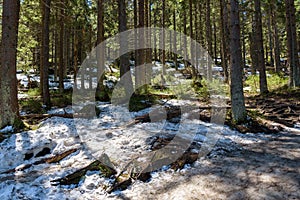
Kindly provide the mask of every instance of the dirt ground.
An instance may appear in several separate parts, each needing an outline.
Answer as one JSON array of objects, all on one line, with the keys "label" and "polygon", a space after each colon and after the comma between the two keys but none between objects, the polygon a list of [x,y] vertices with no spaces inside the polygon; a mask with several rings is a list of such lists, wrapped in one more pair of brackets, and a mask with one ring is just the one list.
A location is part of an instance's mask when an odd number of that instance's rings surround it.
[{"label": "dirt ground", "polygon": [[[281,94],[272,93],[265,97],[246,98],[247,105],[253,108],[271,122],[279,123],[283,126],[292,128],[288,131],[282,131],[278,133],[267,133],[269,140],[248,144],[242,143],[238,144],[241,148],[232,152],[228,152],[225,156],[212,158],[203,158],[198,161],[195,168],[192,168],[183,173],[174,173],[169,181],[164,181],[162,185],[150,182],[145,185],[147,189],[147,184],[151,190],[145,189],[139,197],[125,194],[119,199],[184,199],[188,200],[197,199],[226,199],[235,200],[244,199],[259,200],[264,199],[268,200],[289,199],[300,199],[300,130],[293,129],[296,124],[300,124],[300,89],[292,93],[279,93]],[[134,191],[134,184],[132,189]]]},{"label": "dirt ground", "polygon": [[300,89],[294,89],[290,91],[286,88],[287,89],[282,89],[276,92],[277,91],[270,92],[269,94],[262,96],[254,96],[246,98],[246,102],[247,106],[249,106],[253,108],[260,113],[266,118],[273,121],[277,122],[286,126],[293,127],[297,124],[300,125]]},{"label": "dirt ground", "polygon": [[[291,199],[300,200],[300,129],[292,128],[299,124],[300,102],[300,89],[293,94],[270,94],[266,97],[255,97],[246,99],[247,106],[253,108],[267,119],[269,123],[275,122],[281,124],[279,132],[268,132],[262,131],[267,139],[259,139],[248,143],[244,141],[235,140],[237,148],[216,156],[208,156],[200,159],[194,163],[192,167],[177,171],[164,171],[158,176],[152,175],[152,179],[147,182],[142,182],[136,181],[125,190],[116,195],[104,195],[99,199],[123,199],[138,200],[142,199],[165,200],[188,200],[199,199],[228,200],[252,199],[250,200],[271,199]],[[260,137],[256,133],[250,128],[250,132],[254,133],[254,137]],[[209,119],[209,116],[204,116],[205,119]],[[77,191],[82,192],[80,188]],[[87,199],[96,199],[91,197]]]},{"label": "dirt ground", "polygon": [[[234,152],[230,152],[225,156],[213,158],[206,158],[198,161],[197,166],[188,170],[182,174],[180,172],[172,174],[172,178],[168,181],[163,182],[163,185],[150,182],[145,184],[145,190],[138,196],[133,196],[124,194],[120,199],[180,199],[192,200],[193,199],[238,199],[249,199],[253,200],[270,199],[300,199],[300,135],[300,131],[295,130],[292,132],[286,132],[269,135],[269,140],[265,142],[260,142],[253,144],[239,144],[242,148]],[[135,189],[133,184],[131,191]],[[152,190],[147,190],[148,186]]]}]

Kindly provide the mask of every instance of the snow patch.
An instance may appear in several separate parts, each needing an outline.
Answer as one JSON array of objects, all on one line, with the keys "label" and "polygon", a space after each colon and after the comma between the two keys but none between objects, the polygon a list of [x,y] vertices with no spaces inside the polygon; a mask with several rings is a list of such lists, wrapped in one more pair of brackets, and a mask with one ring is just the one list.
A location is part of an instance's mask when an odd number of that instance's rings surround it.
[{"label": "snow patch", "polygon": [[[140,123],[128,128],[122,127],[127,121],[147,113],[154,108],[148,108],[138,112],[129,113],[129,116],[121,116],[120,113],[124,112],[124,108],[101,102],[95,103],[101,110],[100,118],[88,119],[67,119],[59,117],[53,117],[44,121],[37,130],[24,132],[15,134],[0,143],[0,199],[116,199],[123,196],[129,198],[133,197],[137,198],[144,192],[146,188],[155,192],[155,188],[162,186],[166,183],[175,184],[186,179],[186,172],[195,167],[201,167],[201,163],[210,158],[224,156],[228,153],[241,150],[241,144],[259,143],[271,139],[268,135],[262,133],[254,134],[250,133],[246,134],[242,134],[231,130],[227,127],[220,128],[216,125],[195,120],[188,121],[184,124],[177,124],[166,121],[149,123]],[[112,152],[113,157],[112,160],[115,164],[119,159],[123,162],[150,149],[145,140],[153,135],[166,134],[177,134],[180,129],[180,125],[184,126],[180,133],[183,138],[195,140],[199,145],[206,141],[209,133],[216,131],[220,131],[220,138],[210,154],[206,158],[201,158],[193,165],[186,165],[183,170],[176,172],[172,171],[169,166],[165,166],[160,170],[151,173],[152,177],[150,181],[146,183],[137,181],[126,190],[121,192],[115,192],[111,194],[107,194],[103,188],[109,186],[112,180],[101,177],[98,172],[88,172],[85,177],[78,186],[74,185],[68,186],[52,186],[50,181],[63,177],[74,172],[79,169],[85,167],[95,159],[91,156],[91,152],[82,144],[78,134],[81,128],[94,133],[95,145],[103,144],[102,148],[116,150],[119,152]],[[36,158],[35,155],[46,147],[50,149],[50,154],[43,157],[53,156],[75,148],[79,150],[63,159],[59,163],[34,165],[27,169],[18,171],[14,173],[9,173],[1,174],[3,172],[15,168],[21,169],[24,165],[33,163],[42,158]],[[64,112],[73,113],[75,108],[67,107],[62,109],[52,109],[49,113],[60,113]],[[171,105],[186,105],[188,101],[177,101],[173,100],[167,103]],[[32,153],[33,157],[24,161],[24,156],[28,153]],[[198,153],[197,148],[191,151]],[[194,136],[188,133],[191,132],[195,132]],[[185,191],[181,191],[183,196]]]},{"label": "snow patch", "polygon": [[14,131],[13,126],[8,126],[4,127],[4,128],[0,130],[0,133],[5,134],[10,133]]}]

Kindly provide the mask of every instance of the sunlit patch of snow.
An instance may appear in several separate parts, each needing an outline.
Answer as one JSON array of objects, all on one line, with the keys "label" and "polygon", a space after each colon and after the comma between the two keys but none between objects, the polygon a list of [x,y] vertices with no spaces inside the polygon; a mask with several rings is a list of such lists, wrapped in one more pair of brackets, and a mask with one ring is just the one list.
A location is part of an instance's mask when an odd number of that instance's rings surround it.
[{"label": "sunlit patch of snow", "polygon": [[0,133],[4,133],[4,134],[13,132],[14,131],[13,126],[7,126],[2,129],[0,129]]},{"label": "sunlit patch of snow", "polygon": [[246,87],[244,87],[243,90],[246,91],[251,91],[252,89],[252,87],[250,86]]},{"label": "sunlit patch of snow", "polygon": [[21,99],[25,99],[29,97],[29,95],[27,94],[18,93],[18,99],[20,100]]},{"label": "sunlit patch of snow", "polygon": [[50,114],[73,114],[74,112],[73,108],[70,106],[68,106],[64,108],[53,108],[46,113]]},{"label": "sunlit patch of snow", "polygon": [[[57,117],[53,117],[44,121],[37,130],[24,132],[13,135],[5,140],[0,145],[0,198],[5,199],[117,199],[123,197],[138,199],[139,196],[144,193],[145,189],[155,192],[157,188],[165,186],[167,184],[175,184],[187,179],[186,174],[189,170],[200,166],[210,158],[225,156],[230,152],[239,151],[242,144],[246,144],[257,143],[269,140],[269,136],[263,133],[253,134],[252,133],[242,134],[231,130],[227,127],[220,128],[216,125],[195,120],[187,120],[183,115],[181,124],[172,123],[167,121],[144,123],[140,123],[130,127],[124,127],[124,124],[138,116],[144,115],[155,108],[148,108],[138,112],[129,113],[129,116],[123,116],[119,113],[124,113],[124,108],[101,102],[97,102],[96,106],[100,108],[101,113],[99,118],[87,119],[68,119]],[[95,159],[91,155],[92,151],[89,151],[80,139],[78,133],[84,129],[87,133],[95,133],[94,138],[95,145],[103,144],[102,149],[111,150],[112,160],[114,165],[118,159],[123,162],[134,156],[149,150],[149,147],[145,140],[153,135],[166,134],[176,134],[180,131],[182,137],[190,140],[194,140],[201,145],[206,141],[209,133],[216,131],[220,131],[220,139],[214,147],[211,153],[206,158],[201,158],[193,165],[186,165],[182,170],[175,172],[165,165],[162,169],[152,173],[152,177],[150,181],[146,183],[137,181],[125,191],[108,194],[102,188],[111,185],[112,180],[101,177],[98,172],[88,172],[84,180],[81,181],[79,185],[63,186],[52,186],[50,181],[66,176],[91,163]],[[14,168],[20,168],[25,165],[33,163],[41,158],[33,157],[27,160],[23,160],[26,153],[32,153],[35,155],[47,146],[51,151],[49,155],[45,155],[45,157],[56,155],[75,148],[79,150],[57,163],[35,165],[25,170],[6,174],[1,174],[1,172]],[[75,108],[67,107],[62,109],[53,109],[48,113],[73,113]],[[181,106],[194,102],[172,100],[168,102],[171,105]],[[200,150],[192,149],[195,153]],[[192,132],[196,134],[189,134]]]},{"label": "sunlit patch of snow", "polygon": [[212,66],[212,71],[215,72],[223,72],[223,68],[218,66],[214,66],[213,68]]}]

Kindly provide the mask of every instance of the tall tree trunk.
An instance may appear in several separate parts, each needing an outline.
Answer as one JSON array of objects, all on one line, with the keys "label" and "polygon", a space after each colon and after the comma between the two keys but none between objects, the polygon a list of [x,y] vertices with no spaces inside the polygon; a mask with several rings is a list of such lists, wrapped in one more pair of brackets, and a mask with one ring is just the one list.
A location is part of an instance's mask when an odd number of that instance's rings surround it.
[{"label": "tall tree trunk", "polygon": [[[199,42],[199,23],[198,19],[199,13],[198,15],[199,9],[199,5],[200,4],[196,3],[194,5],[194,25],[195,31],[194,38],[197,43]],[[200,78],[199,75],[200,75],[199,70],[199,61],[200,49],[195,47],[195,65],[196,79]]]},{"label": "tall tree trunk", "polygon": [[76,27],[74,29],[73,45],[73,55],[74,61],[73,59],[74,64],[73,69],[74,67],[74,89],[77,89],[77,79],[78,63],[78,35]]},{"label": "tall tree trunk", "polygon": [[227,3],[224,1],[226,0],[220,0],[220,4],[221,10],[220,8],[221,16],[221,32],[220,30],[221,36],[221,44],[222,42],[221,48],[221,52],[222,66],[224,73],[224,82],[227,83],[228,83],[229,79],[228,68],[228,64],[229,60],[228,55],[228,47],[229,49],[228,40],[229,33],[228,26],[228,16]]},{"label": "tall tree trunk", "polygon": [[64,30],[65,34],[64,32],[65,37],[64,42],[64,48],[65,46],[64,51],[65,52],[64,59],[64,68],[63,73],[64,71],[64,76],[67,76],[68,72],[70,69],[70,53],[71,43],[70,41],[72,37],[71,33],[70,28],[69,29],[66,25],[64,29]]},{"label": "tall tree trunk", "polygon": [[[54,71],[54,81],[57,81],[58,75],[58,57],[59,41],[58,31],[56,28],[54,31],[54,41],[55,45],[53,46],[55,46],[54,53],[54,68],[55,66]],[[55,17],[56,21],[59,21],[58,15],[58,11],[55,12]]]},{"label": "tall tree trunk", "polygon": [[[82,63],[83,54],[83,50],[84,46],[83,45],[85,36],[84,33],[85,33],[84,26],[83,26],[79,29],[82,29],[78,32],[80,32],[79,38],[82,38],[79,41],[79,63]],[[83,67],[81,69],[81,87],[82,89],[86,89],[85,78],[86,80],[87,73],[86,69],[87,68]]]},{"label": "tall tree trunk", "polygon": [[[149,0],[143,0],[145,1],[144,12],[144,18],[145,22],[144,20],[145,27],[149,27]],[[145,42],[146,44],[149,43],[148,36],[149,38],[148,32],[146,32],[145,37],[146,38]],[[149,59],[148,57],[149,53],[147,50],[146,57],[146,61],[147,63]]]},{"label": "tall tree trunk", "polygon": [[[206,37],[208,53],[211,57],[213,53],[212,42],[212,35],[211,18],[211,11],[210,0],[206,0]],[[207,76],[208,80],[211,80],[212,78],[212,64],[211,59],[207,59]]]},{"label": "tall tree trunk", "polygon": [[[189,0],[189,16],[190,32],[190,38],[193,39],[194,39],[193,26],[193,1],[191,0]],[[195,63],[195,53],[194,55],[195,51],[194,46],[192,41],[191,39],[190,48],[190,54],[192,63]],[[197,75],[195,68],[197,66],[191,66],[192,68],[192,75],[194,79],[196,79],[196,75]]]},{"label": "tall tree trunk", "polygon": [[270,7],[271,5],[271,23],[272,27],[273,43],[274,41],[273,48],[274,46],[273,54],[275,55],[273,55],[275,63],[275,70],[277,73],[280,72],[281,68],[280,57],[280,45],[278,32],[277,21],[277,9],[276,2],[275,0],[271,0]]},{"label": "tall tree trunk", "polygon": [[[146,75],[146,71],[144,65],[146,61],[145,58],[145,50],[143,49],[141,49],[137,51],[137,55],[138,54],[136,62],[137,62],[136,75],[136,85],[143,86],[138,90],[140,94],[141,93],[146,92],[147,88],[147,87],[145,84]],[[144,0],[138,0],[138,28],[144,28],[145,26],[145,4]],[[139,46],[144,46],[145,39],[144,34],[145,36],[145,32],[143,30],[139,30],[138,37]]]},{"label": "tall tree trunk", "polygon": [[7,125],[13,125],[16,120],[18,119],[19,115],[17,92],[16,64],[17,56],[18,30],[20,6],[20,0],[3,0],[2,21],[2,31],[1,52],[0,75],[0,128],[1,128]]},{"label": "tall tree trunk", "polygon": [[[149,22],[150,16],[149,18],[150,8],[149,0],[145,0],[145,8],[144,6],[145,12],[145,27],[147,27],[148,28],[150,24]],[[151,63],[152,60],[151,55],[151,50],[152,49],[148,48],[146,49],[145,50],[145,61],[147,64]],[[146,67],[146,82],[150,84],[151,80],[152,72],[152,68],[150,67]],[[145,33],[145,44],[146,46],[150,46],[151,40],[150,41],[151,35],[151,33],[149,29],[147,29],[147,31]]]},{"label": "tall tree trunk", "polygon": [[177,54],[176,51],[177,53],[177,40],[176,27],[177,23],[176,25],[176,9],[174,9],[173,12],[173,29],[174,33],[173,38],[173,57],[175,65],[175,69],[178,70]]},{"label": "tall tree trunk", "polygon": [[258,53],[256,49],[256,33],[257,35],[255,28],[255,20],[253,16],[252,32],[250,34],[249,32],[250,48],[251,64],[251,72],[254,76],[256,73],[257,68],[258,70]]},{"label": "tall tree trunk", "polygon": [[205,44],[205,40],[204,35],[205,37],[204,28],[205,30],[204,16],[203,16],[205,12],[204,13],[205,7],[202,3],[199,3],[199,28],[200,28],[199,33],[199,40],[202,47],[204,48]]},{"label": "tall tree trunk", "polygon": [[184,29],[183,32],[184,33],[183,42],[184,56],[183,54],[184,58],[184,65],[186,68],[188,64],[187,63],[186,59],[188,58],[187,49],[187,36],[186,38],[187,34],[187,15],[185,11],[186,7],[186,5],[184,1],[182,2],[183,4],[183,29]]},{"label": "tall tree trunk", "polygon": [[165,26],[166,16],[165,17],[166,8],[165,4],[166,4],[165,0],[162,0],[162,27],[163,29],[162,34],[162,38],[161,42],[162,46],[162,59],[163,69],[162,71],[163,77],[166,73],[165,64],[166,58],[165,43],[165,29],[164,31]]},{"label": "tall tree trunk", "polygon": [[265,52],[264,50],[265,54],[265,63],[268,63],[269,58],[269,54],[268,51],[269,51],[268,47],[268,43],[269,42],[265,43],[264,44]]},{"label": "tall tree trunk", "polygon": [[[136,30],[138,27],[138,11],[137,4],[137,0],[135,0],[133,1],[134,7],[134,22],[135,34],[135,38],[137,38],[137,30]],[[138,45],[138,41],[137,39],[133,42],[135,42],[135,57],[134,55],[135,62],[135,66],[136,68],[137,64],[138,51],[136,50]]]},{"label": "tall tree trunk", "polygon": [[[92,43],[94,33],[93,31],[93,27],[91,23],[89,26],[89,51],[90,53],[93,49],[93,41]],[[92,90],[93,88],[93,81],[94,75],[92,70],[90,70],[89,73],[89,89]]]},{"label": "tall tree trunk", "polygon": [[[158,40],[157,37],[156,30],[153,35],[154,39],[153,37],[154,47],[154,60],[157,61],[159,59],[158,56],[157,41]],[[154,22],[154,26],[156,26],[157,22],[156,20]],[[154,12],[154,18],[155,20],[156,18],[156,16]]]},{"label": "tall tree trunk", "polygon": [[286,12],[286,24],[287,36],[288,56],[288,61],[290,68],[290,78],[289,83],[290,87],[296,87],[300,86],[300,74],[299,63],[298,52],[297,43],[296,22],[296,17],[295,15],[296,11],[294,3],[294,0],[285,0]]},{"label": "tall tree trunk", "polygon": [[215,61],[216,64],[217,62],[218,57],[217,52],[218,48],[217,41],[217,32],[216,17],[214,13],[213,16],[213,29],[214,43],[213,50],[214,48],[214,53],[213,57]]},{"label": "tall tree trunk", "polygon": [[54,75],[53,73],[54,77],[54,82],[55,80],[55,72],[56,68],[55,63],[55,31],[56,30],[52,31],[52,40],[53,42],[51,44],[51,55],[52,65],[54,68]]},{"label": "tall tree trunk", "polygon": [[242,56],[240,40],[240,29],[239,6],[239,0],[230,0],[230,53],[231,63],[230,61],[231,67],[231,82],[230,89],[231,93],[232,115],[233,119],[237,122],[241,122],[245,120],[246,116],[246,112],[244,98],[242,78]]},{"label": "tall tree trunk", "polygon": [[[149,18],[148,27],[152,27],[152,15],[151,10],[152,0],[149,0],[148,6],[148,10]],[[152,62],[153,58],[153,50],[151,49],[149,49],[149,59],[150,63]],[[149,33],[149,45],[150,43],[152,47],[152,30],[150,30]],[[152,68],[150,69],[152,70]],[[152,71],[150,72],[152,73]]]},{"label": "tall tree trunk", "polygon": [[[205,75],[207,74],[207,70],[203,69],[204,61],[204,53],[205,53],[203,49],[206,47],[205,46],[205,14],[205,5],[200,1],[197,3],[199,8],[198,17],[199,22],[198,25],[198,38],[199,42],[202,48],[202,49],[200,49],[198,53],[199,57],[199,67],[198,69],[200,74],[204,74]],[[201,76],[200,78],[202,78]]]},{"label": "tall tree trunk", "polygon": [[64,77],[64,22],[64,16],[65,12],[64,11],[64,6],[65,4],[64,0],[61,0],[61,4],[60,21],[60,33],[59,50],[59,89],[60,93],[63,93],[64,89],[64,85],[63,81]]},{"label": "tall tree trunk", "polygon": [[242,63],[243,69],[246,65],[246,41],[245,37],[246,39],[245,33],[246,35],[245,27],[246,29],[245,21],[246,23],[246,18],[243,10],[243,13],[241,15],[242,19],[241,23],[240,27],[241,25],[241,35],[242,51]]},{"label": "tall tree trunk", "polygon": [[268,92],[267,82],[266,75],[265,65],[264,52],[263,38],[262,27],[262,22],[261,5],[260,0],[254,0],[255,12],[255,29],[256,33],[255,35],[256,47],[258,66],[260,81],[260,93],[263,94]]},{"label": "tall tree trunk", "polygon": [[41,64],[41,78],[42,90],[43,104],[48,108],[50,108],[50,102],[49,83],[48,78],[49,60],[49,35],[50,15],[50,8],[51,0],[44,0],[46,1],[41,1],[43,10],[42,23],[42,40],[41,57],[42,55]]},{"label": "tall tree trunk", "polygon": [[[108,96],[106,93],[105,88],[103,84],[104,79],[105,75],[104,76],[105,66],[105,49],[103,49],[97,48],[96,52],[97,62],[97,74],[98,79],[97,90],[96,95],[99,100],[107,100]],[[97,45],[101,44],[104,40],[104,0],[97,0],[97,11],[98,9],[97,18]]]},{"label": "tall tree trunk", "polygon": [[267,21],[268,31],[269,46],[269,50],[268,53],[270,56],[270,66],[274,67],[274,62],[273,53],[272,53],[274,48],[273,45],[273,38],[271,24],[271,13],[270,10],[268,14],[269,14]]},{"label": "tall tree trunk", "polygon": [[[121,50],[125,50],[128,49],[128,38],[126,34],[124,33],[121,32],[123,32],[127,30],[127,24],[126,7],[125,0],[118,0],[119,23],[119,33],[121,33],[122,33],[120,38],[120,48]],[[131,95],[133,91],[133,87],[131,75],[130,71],[130,67],[129,58],[128,54],[123,54],[125,55],[121,55],[120,60],[120,78],[121,76],[124,80],[125,79],[126,86],[125,87],[126,96]],[[124,75],[127,73],[127,74],[125,77]]]}]

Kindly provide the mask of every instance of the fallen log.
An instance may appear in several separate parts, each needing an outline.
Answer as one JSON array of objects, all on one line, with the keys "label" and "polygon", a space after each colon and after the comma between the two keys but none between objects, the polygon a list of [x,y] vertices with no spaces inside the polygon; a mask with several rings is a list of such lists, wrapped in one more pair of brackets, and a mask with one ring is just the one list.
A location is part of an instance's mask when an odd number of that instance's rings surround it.
[{"label": "fallen log", "polygon": [[73,118],[78,115],[75,114],[65,113],[63,114],[29,114],[21,116],[22,119],[27,119],[31,118],[40,119],[47,118],[56,117],[69,118]]},{"label": "fallen log", "polygon": [[121,191],[126,189],[132,184],[132,180],[129,176],[129,178],[122,180],[118,181],[115,185],[107,190],[107,194],[108,192],[109,194],[115,191],[120,190],[121,190]]},{"label": "fallen log", "polygon": [[[181,111],[180,107],[176,107],[174,108],[170,108],[166,109],[166,117],[165,119],[163,114],[162,116],[159,110],[150,111],[152,112],[150,113],[148,113],[141,116],[136,117],[135,119],[127,124],[126,127],[130,127],[131,126],[139,123],[156,122],[164,120],[172,120],[172,119],[181,117]],[[210,113],[209,111],[205,112],[199,112],[198,108],[197,110],[191,110],[189,114],[188,118],[192,119],[196,116],[198,116],[200,120],[206,122],[210,122]],[[210,107],[204,107],[206,108],[202,110],[207,110],[205,109]]]},{"label": "fallen log", "polygon": [[151,94],[154,96],[160,99],[172,99],[177,98],[176,95],[171,94],[167,94],[159,93],[157,94]]},{"label": "fallen log", "polygon": [[79,112],[75,113],[66,113],[66,112],[62,114],[57,113],[51,114],[29,114],[21,116],[22,119],[41,119],[54,117],[71,118],[87,118],[89,119],[95,117],[99,117],[99,115],[101,112],[101,110],[94,105],[90,104],[83,107]]},{"label": "fallen log", "polygon": [[[271,129],[274,129],[280,131],[287,130],[291,130],[291,127],[293,130],[293,124],[287,122],[283,119],[279,119],[275,117],[272,119],[268,118],[270,119],[265,119],[258,117],[257,118],[258,121]],[[292,131],[299,132],[300,132],[300,131],[299,131],[295,129],[295,130]]]},{"label": "fallen log", "polygon": [[79,149],[73,149],[69,150],[60,154],[56,155],[36,161],[33,163],[20,166],[22,167],[17,167],[6,171],[1,173],[2,174],[13,173],[17,171],[21,171],[29,168],[35,165],[43,164],[46,163],[50,164],[52,163],[56,163],[60,161],[71,154],[77,151]]},{"label": "fallen log", "polygon": [[83,179],[87,172],[88,171],[100,171],[103,177],[109,178],[117,173],[115,169],[111,167],[110,166],[110,161],[107,161],[107,159],[109,159],[105,153],[105,157],[100,158],[100,160],[98,160],[94,161],[87,166],[76,171],[75,172],[64,177],[59,179],[53,180],[50,181],[52,185],[56,186],[59,185],[68,185],[77,184]]},{"label": "fallen log", "polygon": [[79,149],[72,149],[70,150],[69,150],[65,152],[61,153],[63,154],[58,154],[58,155],[47,158],[44,159],[45,162],[49,164],[54,163],[56,163],[62,160],[71,154],[76,152]]}]

